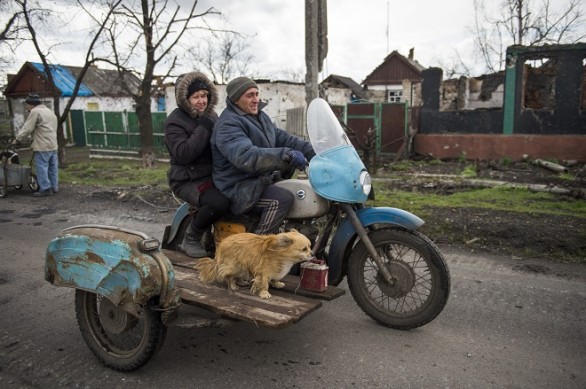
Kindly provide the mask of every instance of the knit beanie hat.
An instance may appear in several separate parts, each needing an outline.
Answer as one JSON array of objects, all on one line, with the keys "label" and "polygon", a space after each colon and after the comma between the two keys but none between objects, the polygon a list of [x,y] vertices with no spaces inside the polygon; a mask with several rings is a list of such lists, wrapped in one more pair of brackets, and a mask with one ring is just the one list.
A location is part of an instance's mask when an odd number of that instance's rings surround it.
[{"label": "knit beanie hat", "polygon": [[202,80],[196,79],[198,80],[196,80],[190,84],[187,90],[187,98],[188,98],[194,93],[200,90],[205,90],[209,93],[209,86]]},{"label": "knit beanie hat", "polygon": [[233,102],[238,101],[241,96],[249,89],[253,87],[259,89],[255,81],[247,77],[237,77],[228,83],[226,88],[226,92],[229,99]]},{"label": "knit beanie hat", "polygon": [[38,105],[42,103],[41,100],[40,96],[37,94],[29,94],[25,100],[25,104],[26,103],[30,105]]}]

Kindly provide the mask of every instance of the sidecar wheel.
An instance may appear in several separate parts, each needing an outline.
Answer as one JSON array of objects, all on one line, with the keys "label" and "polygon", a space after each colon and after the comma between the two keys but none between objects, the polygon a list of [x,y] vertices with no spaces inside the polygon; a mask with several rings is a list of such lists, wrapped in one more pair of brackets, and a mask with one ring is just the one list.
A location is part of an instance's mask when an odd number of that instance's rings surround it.
[{"label": "sidecar wheel", "polygon": [[427,238],[418,232],[399,229],[384,229],[370,233],[369,237],[393,278],[393,283],[386,282],[363,242],[357,243],[350,257],[348,271],[348,282],[350,290],[357,303],[366,314],[379,323],[388,327],[404,330],[423,326],[436,318],[446,305],[450,290],[450,277],[448,267],[436,246]]},{"label": "sidecar wheel", "polygon": [[162,346],[166,333],[166,328],[162,323],[160,313],[152,309],[152,305],[148,304],[141,309],[138,318],[117,307],[106,298],[96,294],[78,289],[75,296],[75,305],[78,324],[84,340],[94,355],[106,366],[119,371],[128,371],[136,369],[144,365]]},{"label": "sidecar wheel", "polygon": [[33,174],[31,174],[28,180],[28,185],[30,189],[34,192],[37,192],[39,189],[39,187],[37,179],[35,175]]}]

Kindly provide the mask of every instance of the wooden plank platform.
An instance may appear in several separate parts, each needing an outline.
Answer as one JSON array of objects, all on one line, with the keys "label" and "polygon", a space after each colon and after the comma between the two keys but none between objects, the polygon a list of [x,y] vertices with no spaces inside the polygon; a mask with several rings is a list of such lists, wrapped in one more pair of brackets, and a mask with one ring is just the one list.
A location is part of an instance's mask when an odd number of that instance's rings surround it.
[{"label": "wooden plank platform", "polygon": [[322,299],[327,295],[327,300],[343,295],[345,290],[331,287],[325,293],[317,293],[303,290],[314,298],[301,296],[297,287],[299,283],[299,277],[287,276],[284,281],[287,286],[282,289],[270,288],[271,299],[264,299],[251,295],[248,288],[243,288],[237,292],[230,292],[225,285],[205,284],[199,281],[196,271],[193,267],[197,260],[175,251],[163,250],[174,266],[176,284],[181,290],[182,301],[186,304],[197,306],[229,318],[251,322],[263,327],[276,328],[283,328],[297,322],[310,313],[321,307],[322,302],[312,295],[316,295]]}]

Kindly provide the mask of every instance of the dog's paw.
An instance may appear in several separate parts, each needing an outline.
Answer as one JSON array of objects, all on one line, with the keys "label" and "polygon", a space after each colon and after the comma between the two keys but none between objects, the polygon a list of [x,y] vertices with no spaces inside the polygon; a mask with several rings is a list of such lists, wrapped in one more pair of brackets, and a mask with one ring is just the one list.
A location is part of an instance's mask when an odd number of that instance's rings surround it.
[{"label": "dog's paw", "polygon": [[231,291],[239,291],[239,288],[237,284],[234,279],[231,279],[227,280],[228,289]]},{"label": "dog's paw", "polygon": [[273,281],[272,284],[273,287],[279,289],[279,288],[283,288],[285,285],[285,283],[280,281]]},{"label": "dog's paw", "polygon": [[271,294],[267,291],[260,291],[259,293],[259,297],[263,299],[267,299],[271,298]]}]

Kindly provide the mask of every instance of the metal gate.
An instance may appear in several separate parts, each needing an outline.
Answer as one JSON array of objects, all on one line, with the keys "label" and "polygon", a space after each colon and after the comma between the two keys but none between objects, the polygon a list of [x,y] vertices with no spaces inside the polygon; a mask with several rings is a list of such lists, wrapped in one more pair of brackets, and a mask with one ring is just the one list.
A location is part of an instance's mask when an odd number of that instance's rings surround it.
[{"label": "metal gate", "polygon": [[[127,112],[83,111],[78,111],[70,116],[75,141],[80,143],[85,141],[85,145],[97,150],[118,152],[122,153],[137,154],[141,147],[140,133],[138,119],[136,113],[132,112]],[[152,112],[154,146],[157,153],[167,153],[164,143],[164,122],[167,116],[165,112]]]},{"label": "metal gate", "polygon": [[346,105],[345,122],[349,130],[353,133],[355,146],[359,150],[365,146],[370,145],[375,151],[377,157],[387,157],[396,155],[400,150],[408,134],[407,103],[355,103]]}]

